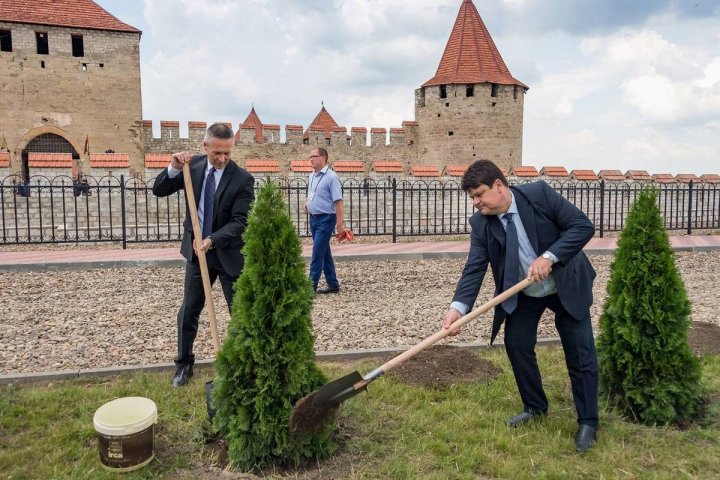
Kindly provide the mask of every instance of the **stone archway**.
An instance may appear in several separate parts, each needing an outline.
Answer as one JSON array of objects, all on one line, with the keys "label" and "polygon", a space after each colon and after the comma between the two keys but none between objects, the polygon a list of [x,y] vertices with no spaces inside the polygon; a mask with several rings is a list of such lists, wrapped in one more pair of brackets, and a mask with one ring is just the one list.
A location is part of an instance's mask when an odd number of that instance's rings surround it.
[{"label": "stone archway", "polygon": [[21,139],[13,151],[13,157],[20,160],[16,165],[14,169],[26,182],[29,176],[28,154],[32,152],[63,153],[71,153],[73,160],[72,175],[75,176],[82,171],[83,162],[89,163],[89,157],[71,135],[65,131],[56,127],[46,126],[34,129],[26,133]]}]

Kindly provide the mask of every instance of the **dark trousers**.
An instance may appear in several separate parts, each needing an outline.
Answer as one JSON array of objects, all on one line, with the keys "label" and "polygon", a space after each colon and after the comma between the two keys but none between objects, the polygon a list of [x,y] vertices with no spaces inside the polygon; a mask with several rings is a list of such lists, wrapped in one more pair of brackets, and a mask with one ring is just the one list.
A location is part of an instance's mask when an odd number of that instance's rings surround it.
[{"label": "dark trousers", "polygon": [[[198,330],[198,320],[206,300],[203,286],[200,266],[197,257],[193,256],[193,261],[186,263],[186,267],[184,283],[184,294],[183,303],[180,308],[177,317],[178,345],[178,354],[175,360],[176,365],[194,364],[193,344]],[[210,281],[212,286],[219,275],[224,295],[229,309],[231,310],[233,294],[233,286],[238,277],[228,275],[223,268],[215,251],[211,250],[206,253]]]},{"label": "dark trousers", "polygon": [[310,267],[310,277],[314,287],[316,289],[322,273],[324,273],[327,285],[332,288],[339,287],[339,283],[337,279],[334,262],[330,248],[330,241],[335,227],[336,219],[336,214],[321,214],[317,215],[310,215],[310,227],[313,240],[313,246],[312,257]]},{"label": "dark trousers", "polygon": [[589,311],[580,321],[571,316],[561,304],[557,294],[539,298],[529,297],[519,293],[517,309],[506,319],[504,339],[507,354],[511,363],[518,389],[526,412],[548,412],[548,402],[543,387],[535,352],[539,319],[547,307],[555,313],[555,325],[560,337],[571,382],[573,396],[578,418],[578,423],[596,427],[598,422],[598,366]]}]

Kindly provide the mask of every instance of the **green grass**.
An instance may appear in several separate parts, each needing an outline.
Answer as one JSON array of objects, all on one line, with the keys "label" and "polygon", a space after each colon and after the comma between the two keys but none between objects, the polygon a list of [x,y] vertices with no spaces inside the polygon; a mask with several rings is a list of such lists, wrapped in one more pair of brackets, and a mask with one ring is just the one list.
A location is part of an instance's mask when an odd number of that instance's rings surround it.
[{"label": "green grass", "polygon": [[[495,349],[480,354],[502,367],[505,373],[488,385],[462,385],[442,392],[403,385],[385,377],[370,384],[368,391],[344,402],[339,414],[338,449],[333,457],[318,462],[304,472],[263,472],[269,476],[328,478],[428,479],[523,478],[556,479],[579,478],[597,479],[634,478],[643,479],[720,478],[720,358],[703,358],[703,382],[709,402],[704,419],[684,431],[671,427],[649,427],[630,423],[608,408],[602,399],[598,442],[592,450],[581,455],[574,452],[573,437],[577,426],[561,350],[548,348],[538,350],[551,412],[544,420],[516,429],[508,429],[503,421],[522,409],[504,352]],[[169,374],[140,373],[112,378],[83,379],[39,385],[0,387],[0,478],[25,479],[87,479],[119,477],[100,468],[92,418],[96,408],[116,397],[140,395],[155,400],[159,413],[155,442],[156,460],[143,469],[121,476],[128,479],[149,478],[194,478],[199,464],[210,465],[218,456],[204,445],[208,427],[203,384],[210,373],[198,372],[188,388],[174,389],[169,386]],[[366,361],[356,364],[323,366],[332,378],[357,370],[364,374],[378,365]]]}]

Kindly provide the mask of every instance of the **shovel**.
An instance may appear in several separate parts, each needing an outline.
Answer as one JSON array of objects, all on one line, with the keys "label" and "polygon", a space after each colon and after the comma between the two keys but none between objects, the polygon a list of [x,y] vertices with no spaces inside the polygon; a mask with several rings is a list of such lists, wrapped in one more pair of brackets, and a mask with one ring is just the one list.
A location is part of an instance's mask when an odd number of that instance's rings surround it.
[{"label": "shovel", "polygon": [[[210,328],[215,352],[216,356],[220,350],[220,343],[214,304],[212,298],[212,291],[205,252],[199,248],[202,239],[202,235],[192,183],[189,163],[184,163],[183,168],[183,173],[185,189],[193,229],[194,239],[196,243],[196,251],[199,261],[203,286],[206,299],[206,305],[210,322]],[[212,388],[212,381],[208,381],[205,388],[207,408],[210,419],[214,417],[215,411],[211,408]]]},{"label": "shovel", "polygon": [[392,369],[421,352],[421,351],[447,336],[455,329],[459,328],[516,294],[530,285],[533,281],[527,278],[520,282],[454,322],[448,329],[443,328],[439,331],[408,350],[395,357],[366,375],[362,376],[356,371],[339,379],[332,381],[298,401],[295,406],[290,418],[290,425],[292,430],[302,430],[309,431],[316,430],[334,411],[341,402],[350,398],[367,389],[367,385]]}]

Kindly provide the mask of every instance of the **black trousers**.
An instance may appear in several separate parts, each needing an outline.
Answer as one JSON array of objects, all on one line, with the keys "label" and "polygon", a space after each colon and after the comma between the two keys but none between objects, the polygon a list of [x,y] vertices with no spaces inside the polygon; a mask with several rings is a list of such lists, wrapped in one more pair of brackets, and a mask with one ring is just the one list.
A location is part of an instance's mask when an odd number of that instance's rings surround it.
[{"label": "black trousers", "polygon": [[520,292],[516,310],[506,318],[504,339],[507,354],[511,363],[518,389],[526,412],[548,412],[548,402],[543,387],[535,352],[539,319],[547,307],[555,313],[555,325],[560,337],[571,382],[573,397],[579,422],[596,428],[598,421],[598,371],[597,360],[589,310],[581,320],[574,319],[562,306],[557,294],[539,298],[529,297]]},{"label": "black trousers", "polygon": [[[193,344],[198,330],[198,320],[206,300],[203,286],[200,266],[197,257],[193,256],[193,261],[186,262],[186,267],[184,283],[184,294],[183,303],[180,308],[177,317],[178,345],[178,354],[175,360],[176,365],[194,364]],[[232,306],[233,288],[238,276],[231,276],[226,273],[221,264],[215,251],[211,250],[206,253],[209,277],[212,285],[219,276],[229,311]]]}]

